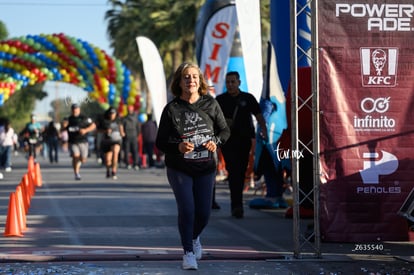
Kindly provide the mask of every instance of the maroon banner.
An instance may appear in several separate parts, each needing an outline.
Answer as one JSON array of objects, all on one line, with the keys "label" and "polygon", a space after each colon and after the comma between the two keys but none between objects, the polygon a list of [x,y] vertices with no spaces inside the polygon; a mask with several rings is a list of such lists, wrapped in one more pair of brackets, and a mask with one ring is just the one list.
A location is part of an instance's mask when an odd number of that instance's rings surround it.
[{"label": "maroon banner", "polygon": [[397,214],[414,185],[414,61],[414,5],[412,0],[387,1],[381,0],[345,1],[319,0],[319,67],[321,163],[320,213],[321,238],[326,241],[353,242],[384,241],[408,241],[408,221]]}]

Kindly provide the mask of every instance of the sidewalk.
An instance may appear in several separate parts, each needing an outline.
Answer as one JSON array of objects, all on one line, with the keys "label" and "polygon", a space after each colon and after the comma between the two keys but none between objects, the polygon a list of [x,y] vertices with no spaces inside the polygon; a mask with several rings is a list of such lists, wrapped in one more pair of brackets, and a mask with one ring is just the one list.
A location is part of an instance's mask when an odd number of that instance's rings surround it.
[{"label": "sidewalk", "polygon": [[[49,164],[47,160],[39,159],[42,174],[43,186],[36,189],[27,217],[27,229],[23,237],[0,237],[0,274],[184,274],[180,267],[182,254],[176,223],[176,208],[174,198],[166,179],[164,169],[143,169],[139,171],[120,169],[118,180],[106,179],[104,169],[91,157],[81,170],[82,181],[74,181],[69,156],[62,156],[59,164]],[[383,251],[359,252],[354,250],[355,243],[322,243],[322,255],[320,259],[312,257],[312,249],[306,248],[302,259],[293,259],[292,220],[284,219],[284,209],[266,210],[255,210],[245,207],[245,219],[235,219],[230,216],[229,195],[227,184],[219,183],[215,194],[222,209],[213,212],[210,222],[201,238],[205,254],[199,264],[198,274],[377,274],[414,274],[414,243],[383,242]],[[2,188],[0,192],[0,223],[4,229],[7,213],[9,194],[15,190],[27,168],[27,161],[20,155],[14,158],[14,167],[12,173],[4,173],[4,179],[0,181]],[[245,195],[246,201],[256,197],[250,189]],[[311,220],[304,220],[304,229]]]}]

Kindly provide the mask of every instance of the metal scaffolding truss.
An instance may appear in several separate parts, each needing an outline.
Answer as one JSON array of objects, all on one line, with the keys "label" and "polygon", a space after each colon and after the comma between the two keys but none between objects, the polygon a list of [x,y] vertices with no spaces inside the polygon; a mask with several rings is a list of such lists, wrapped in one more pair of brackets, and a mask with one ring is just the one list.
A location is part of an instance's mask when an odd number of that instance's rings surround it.
[{"label": "metal scaffolding truss", "polygon": [[[313,187],[311,191],[307,192],[301,188],[301,180],[299,173],[301,166],[300,158],[292,158],[293,211],[293,225],[294,257],[299,258],[312,257],[317,258],[321,258],[319,216],[319,184],[320,179],[319,154],[319,110],[318,87],[318,56],[317,51],[318,47],[317,42],[317,0],[310,0],[301,6],[298,2],[304,1],[291,0],[290,5],[291,57],[291,116],[292,152],[308,152],[313,157]],[[305,98],[300,97],[298,91],[298,61],[302,58],[306,58],[311,61],[312,73],[312,90],[309,97]],[[312,110],[312,138],[311,142],[306,143],[299,139],[301,130],[298,126],[298,119],[301,112],[306,109]],[[298,43],[298,33],[297,29],[298,21],[298,17],[304,15],[307,17],[307,22],[311,22],[311,41],[309,50],[302,48]],[[300,216],[300,208],[305,199],[312,200],[314,208],[314,215],[312,223],[309,219],[305,220]]]}]

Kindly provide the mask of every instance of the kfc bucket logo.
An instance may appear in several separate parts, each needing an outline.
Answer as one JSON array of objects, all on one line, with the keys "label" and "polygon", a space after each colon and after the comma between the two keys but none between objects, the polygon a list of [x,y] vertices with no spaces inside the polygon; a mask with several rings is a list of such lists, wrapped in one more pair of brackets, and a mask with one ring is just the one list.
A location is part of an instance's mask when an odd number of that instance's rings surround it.
[{"label": "kfc bucket logo", "polygon": [[362,81],[362,87],[392,87],[396,86],[397,60],[398,48],[360,48],[361,61]]}]

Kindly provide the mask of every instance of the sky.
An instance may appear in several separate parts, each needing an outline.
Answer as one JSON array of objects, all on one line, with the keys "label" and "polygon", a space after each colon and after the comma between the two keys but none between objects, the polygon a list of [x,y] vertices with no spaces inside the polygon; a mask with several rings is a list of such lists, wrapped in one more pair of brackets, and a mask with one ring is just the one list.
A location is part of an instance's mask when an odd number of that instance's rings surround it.
[{"label": "sky", "polygon": [[[0,19],[5,25],[9,34],[9,38],[31,35],[62,33],[72,37],[79,38],[105,51],[107,54],[112,55],[112,51],[106,33],[107,24],[104,19],[105,12],[112,8],[107,2],[107,0],[0,0]],[[73,100],[81,100],[86,96],[86,92],[71,85],[65,84],[58,84],[54,82],[47,82],[44,89],[48,92],[49,96],[43,100],[37,102],[35,112],[40,115],[50,109],[50,102],[57,97],[64,98],[71,96]]]}]

